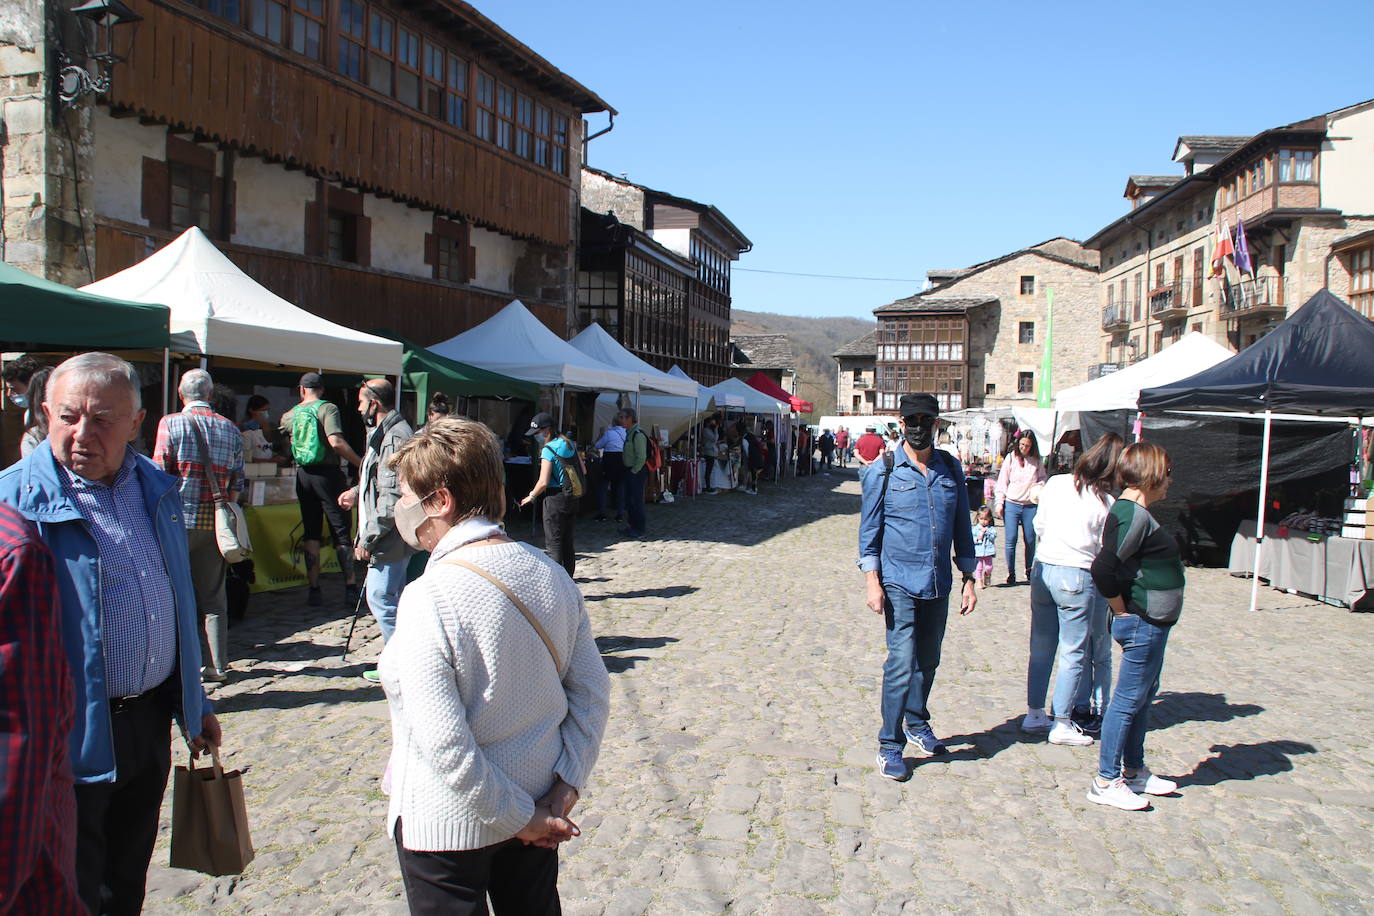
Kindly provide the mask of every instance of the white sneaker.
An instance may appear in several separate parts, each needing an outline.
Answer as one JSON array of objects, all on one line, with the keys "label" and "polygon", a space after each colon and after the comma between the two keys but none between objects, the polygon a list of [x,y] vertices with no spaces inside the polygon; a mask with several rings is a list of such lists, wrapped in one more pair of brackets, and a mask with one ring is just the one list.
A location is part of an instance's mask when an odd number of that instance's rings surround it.
[{"label": "white sneaker", "polygon": [[1050,743],[1058,745],[1081,746],[1088,746],[1094,744],[1094,739],[1082,731],[1076,724],[1066,720],[1057,720],[1050,732],[1048,738]]},{"label": "white sneaker", "polygon": [[1177,782],[1156,776],[1146,768],[1142,768],[1133,775],[1123,775],[1124,783],[1132,792],[1158,796],[1173,794],[1178,789]]},{"label": "white sneaker", "polygon": [[1089,801],[1099,804],[1112,806],[1124,810],[1142,810],[1150,806],[1150,802],[1132,791],[1126,784],[1124,778],[1118,777],[1104,787],[1099,784],[1096,778],[1092,779],[1086,796]]},{"label": "white sneaker", "polygon": [[1054,723],[1052,719],[1046,714],[1044,709],[1030,708],[1024,717],[1020,729],[1025,732],[1037,732],[1048,731]]}]

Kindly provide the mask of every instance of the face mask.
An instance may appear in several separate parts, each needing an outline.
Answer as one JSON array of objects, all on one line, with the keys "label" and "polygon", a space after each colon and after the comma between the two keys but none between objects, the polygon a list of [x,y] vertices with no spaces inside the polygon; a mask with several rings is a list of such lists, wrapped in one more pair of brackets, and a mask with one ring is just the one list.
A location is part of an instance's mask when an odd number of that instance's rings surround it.
[{"label": "face mask", "polygon": [[15,406],[21,408],[28,408],[29,402],[27,395],[19,394],[21,395],[10,395],[11,403]]},{"label": "face mask", "polygon": [[934,425],[933,421],[928,423],[922,423],[915,425],[908,425],[904,431],[904,437],[907,443],[918,452],[931,447],[933,440],[933,429]]},{"label": "face mask", "polygon": [[538,447],[542,448],[548,442],[548,437],[542,433],[536,433],[534,438]]},{"label": "face mask", "polygon": [[425,550],[419,540],[418,531],[427,519],[437,517],[428,515],[424,510],[423,503],[428,497],[409,503],[399,500],[396,504],[393,517],[395,526],[403,541],[413,549],[417,551]]},{"label": "face mask", "polygon": [[378,417],[379,411],[374,408],[363,413],[363,421],[366,427],[371,428],[375,427],[378,422]]}]

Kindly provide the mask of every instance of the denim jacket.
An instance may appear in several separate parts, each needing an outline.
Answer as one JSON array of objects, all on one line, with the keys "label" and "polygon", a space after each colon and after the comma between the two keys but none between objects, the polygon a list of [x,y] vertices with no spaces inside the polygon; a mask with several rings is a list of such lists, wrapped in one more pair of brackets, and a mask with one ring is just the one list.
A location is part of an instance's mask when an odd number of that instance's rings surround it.
[{"label": "denim jacket", "polygon": [[903,445],[895,449],[893,469],[888,475],[881,458],[862,473],[862,505],[859,532],[859,568],[865,572],[877,570],[884,585],[895,585],[919,600],[947,597],[952,588],[951,547],[955,563],[963,573],[972,573],[976,565],[967,492],[961,466],[945,452],[936,448],[923,476],[912,463]]},{"label": "denim jacket", "polygon": [[[0,473],[0,502],[9,503],[35,523],[55,559],[60,596],[63,644],[73,676],[75,721],[70,740],[70,755],[76,783],[113,782],[116,778],[110,704],[105,685],[105,666],[102,648],[99,553],[85,518],[64,493],[50,442],[46,441],[27,456]],[[198,623],[178,479],[165,473],[146,457],[137,456],[136,472],[173,587],[177,621],[177,673],[181,681],[176,714],[189,739],[200,735],[202,717],[213,709],[202,688]],[[195,710],[195,715],[185,716],[184,710]]]}]

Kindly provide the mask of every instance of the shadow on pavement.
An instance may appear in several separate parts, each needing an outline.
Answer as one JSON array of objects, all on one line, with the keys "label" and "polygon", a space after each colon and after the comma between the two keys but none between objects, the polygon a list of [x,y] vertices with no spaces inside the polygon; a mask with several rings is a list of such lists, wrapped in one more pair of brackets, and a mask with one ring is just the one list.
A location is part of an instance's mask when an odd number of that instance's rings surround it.
[{"label": "shadow on pavement", "polygon": [[680,597],[691,594],[699,590],[698,586],[668,586],[654,589],[642,589],[598,595],[589,595],[584,597],[584,601],[601,601],[611,599],[621,599],[659,597],[668,598]]},{"label": "shadow on pavement", "polygon": [[1165,692],[1157,695],[1150,709],[1149,730],[1165,729],[1178,724],[1191,721],[1224,722],[1237,718],[1255,715],[1264,711],[1264,707],[1253,704],[1235,704],[1227,702],[1225,694],[1190,692]]},{"label": "shadow on pavement", "polygon": [[1252,744],[1214,745],[1209,749],[1213,755],[1199,763],[1190,774],[1178,777],[1179,786],[1211,786],[1226,781],[1243,781],[1293,770],[1292,756],[1315,753],[1317,749],[1308,743],[1285,740],[1274,740]]},{"label": "shadow on pavement", "polygon": [[309,691],[269,690],[241,693],[226,697],[214,699],[216,714],[263,709],[290,709],[319,704],[333,705],[352,702],[376,702],[383,699],[384,695],[379,687],[362,681],[359,676],[365,665],[356,668],[330,669],[343,678],[352,678],[358,686],[331,688]]},{"label": "shadow on pavement", "polygon": [[595,638],[607,671],[612,674],[622,673],[635,667],[638,662],[651,660],[649,656],[626,656],[607,654],[636,649],[652,649],[661,648],[668,644],[678,642],[678,638],[670,637],[603,636]]}]

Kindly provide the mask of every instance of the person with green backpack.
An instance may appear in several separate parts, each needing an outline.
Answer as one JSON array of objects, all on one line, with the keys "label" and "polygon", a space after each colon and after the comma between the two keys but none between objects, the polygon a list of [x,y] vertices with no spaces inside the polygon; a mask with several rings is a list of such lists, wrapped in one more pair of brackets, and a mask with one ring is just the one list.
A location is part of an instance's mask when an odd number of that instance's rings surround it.
[{"label": "person with green backpack", "polygon": [[344,439],[338,406],[323,399],[323,380],[317,372],[306,372],[299,381],[300,403],[282,416],[280,427],[283,434],[290,437],[291,453],[296,465],[296,492],[302,515],[302,547],[305,552],[309,606],[320,606],[323,602],[319,581],[321,544],[323,521],[328,518],[332,538],[345,581],[345,602],[355,602],[358,597],[350,528],[350,512],[339,505],[339,496],[349,488],[339,462],[340,456],[358,468],[362,460]]}]

